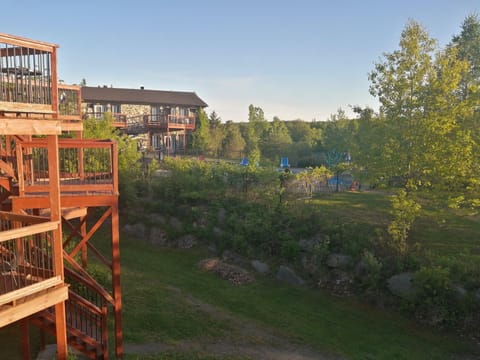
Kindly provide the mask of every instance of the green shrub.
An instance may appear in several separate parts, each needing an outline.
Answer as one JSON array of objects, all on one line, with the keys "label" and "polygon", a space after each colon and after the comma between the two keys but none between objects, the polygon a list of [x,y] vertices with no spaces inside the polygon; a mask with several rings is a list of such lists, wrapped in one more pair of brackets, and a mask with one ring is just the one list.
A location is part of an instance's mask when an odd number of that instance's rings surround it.
[{"label": "green shrub", "polygon": [[287,261],[292,263],[296,261],[300,253],[300,247],[297,241],[291,240],[286,240],[288,241],[283,241],[281,245],[281,256]]}]

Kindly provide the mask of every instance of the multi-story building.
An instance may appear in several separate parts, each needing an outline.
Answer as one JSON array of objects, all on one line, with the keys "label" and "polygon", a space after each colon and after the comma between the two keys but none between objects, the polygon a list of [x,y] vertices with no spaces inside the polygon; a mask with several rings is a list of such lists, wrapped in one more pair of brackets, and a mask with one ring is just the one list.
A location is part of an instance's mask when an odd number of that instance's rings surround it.
[{"label": "multi-story building", "polygon": [[132,134],[147,133],[147,145],[156,150],[164,151],[166,155],[184,151],[189,143],[191,134],[194,130],[198,119],[198,110],[208,106],[195,92],[166,91],[141,89],[129,89],[106,87],[86,87],[82,88],[82,110],[85,116],[91,117],[102,118],[107,111],[114,117],[114,125],[125,129],[127,133]]}]

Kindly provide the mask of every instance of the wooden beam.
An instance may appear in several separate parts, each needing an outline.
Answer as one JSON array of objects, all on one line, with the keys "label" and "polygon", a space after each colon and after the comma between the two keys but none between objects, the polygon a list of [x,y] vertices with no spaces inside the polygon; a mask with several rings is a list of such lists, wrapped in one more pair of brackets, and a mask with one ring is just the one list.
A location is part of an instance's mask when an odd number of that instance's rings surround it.
[{"label": "wooden beam", "polygon": [[57,288],[54,288],[46,292],[30,298],[24,302],[15,306],[9,307],[3,310],[0,310],[0,328],[50,307],[64,301],[68,298],[68,286],[62,286]]},{"label": "wooden beam", "polygon": [[4,211],[0,211],[0,219],[15,221],[25,222],[26,223],[35,224],[47,222],[49,221],[49,218],[41,216],[27,215],[9,212]]},{"label": "wooden beam", "polygon": [[48,222],[42,223],[23,227],[10,230],[2,231],[0,233],[0,242],[21,238],[26,236],[44,233],[44,232],[58,230],[60,221],[50,221]]},{"label": "wooden beam", "polygon": [[0,118],[0,135],[56,135],[61,134],[62,129],[60,121],[56,120],[36,120],[4,118]]},{"label": "wooden beam", "polygon": [[47,104],[36,104],[20,102],[12,102],[0,101],[0,111],[6,112],[25,113],[50,114],[54,113],[53,109],[53,105]]},{"label": "wooden beam", "polygon": [[[62,208],[62,216],[65,220],[69,220],[86,216],[87,212],[87,208],[83,207],[74,207],[72,208]],[[45,209],[41,211],[40,212],[41,216],[45,217],[50,218],[50,209]]]},{"label": "wooden beam", "polygon": [[23,288],[9,292],[0,296],[0,306],[20,299],[53,287],[62,283],[60,276],[56,276],[31,285],[29,285]]},{"label": "wooden beam", "polygon": [[[88,207],[103,206],[112,206],[118,202],[118,194],[105,195],[101,194],[92,194],[86,195],[62,195],[61,202],[62,207],[75,207],[84,206]],[[42,196],[17,197],[11,197],[13,205],[15,209],[40,209],[49,207],[49,198],[46,196]]]},{"label": "wooden beam", "polygon": [[81,121],[75,122],[63,121],[63,117],[59,115],[59,119],[61,119],[61,127],[62,131],[83,131],[83,124]]},{"label": "wooden beam", "polygon": [[3,33],[0,33],[0,42],[18,46],[31,48],[48,52],[52,52],[53,48],[58,48],[59,46],[55,44],[42,41],[38,41],[14,35],[7,34]]}]

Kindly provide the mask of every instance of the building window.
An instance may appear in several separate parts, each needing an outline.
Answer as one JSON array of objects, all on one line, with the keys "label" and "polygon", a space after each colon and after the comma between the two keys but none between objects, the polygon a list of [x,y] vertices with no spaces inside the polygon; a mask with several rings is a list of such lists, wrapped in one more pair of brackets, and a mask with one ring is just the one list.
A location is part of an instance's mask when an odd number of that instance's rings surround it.
[{"label": "building window", "polygon": [[94,117],[98,119],[98,118],[102,118],[104,114],[104,106],[102,105],[94,105]]},{"label": "building window", "polygon": [[120,114],[121,112],[121,105],[119,104],[111,104],[111,110],[112,114]]}]

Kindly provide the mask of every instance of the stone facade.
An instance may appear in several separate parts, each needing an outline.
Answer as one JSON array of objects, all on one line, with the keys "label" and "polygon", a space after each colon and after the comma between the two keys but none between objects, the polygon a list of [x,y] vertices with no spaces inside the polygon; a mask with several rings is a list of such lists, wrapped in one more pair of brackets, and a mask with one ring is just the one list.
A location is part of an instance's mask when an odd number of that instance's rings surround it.
[{"label": "stone facade", "polygon": [[121,107],[121,113],[126,115],[128,117],[126,118],[142,115],[150,115],[151,113],[151,106],[149,105],[144,105],[126,104],[122,104]]}]

